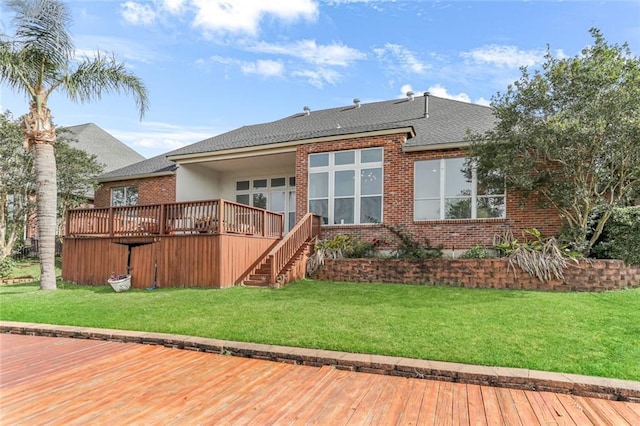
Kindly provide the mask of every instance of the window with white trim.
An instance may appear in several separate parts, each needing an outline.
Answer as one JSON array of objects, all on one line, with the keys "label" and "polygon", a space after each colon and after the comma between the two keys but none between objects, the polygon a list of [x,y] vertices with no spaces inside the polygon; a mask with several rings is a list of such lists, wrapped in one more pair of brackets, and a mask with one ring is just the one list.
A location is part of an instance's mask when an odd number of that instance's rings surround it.
[{"label": "window with white trim", "polygon": [[309,156],[308,203],[308,211],[320,215],[323,220],[323,224],[362,224],[382,221],[383,189],[383,148],[368,148],[364,149],[311,154]]},{"label": "window with white trim", "polygon": [[465,158],[449,158],[435,160],[415,161],[414,166],[414,221],[457,219],[505,218],[505,189],[504,185],[493,187],[478,181],[475,171],[473,171],[470,180],[464,171]]},{"label": "window with white trim", "polygon": [[285,230],[290,230],[295,224],[295,176],[279,176],[275,177],[240,180],[236,181],[236,202],[251,206],[270,210],[284,215],[285,226]]},{"label": "window with white trim", "polygon": [[138,201],[138,187],[134,185],[130,186],[118,187],[111,188],[111,206],[115,207],[120,206],[127,206],[136,205]]}]

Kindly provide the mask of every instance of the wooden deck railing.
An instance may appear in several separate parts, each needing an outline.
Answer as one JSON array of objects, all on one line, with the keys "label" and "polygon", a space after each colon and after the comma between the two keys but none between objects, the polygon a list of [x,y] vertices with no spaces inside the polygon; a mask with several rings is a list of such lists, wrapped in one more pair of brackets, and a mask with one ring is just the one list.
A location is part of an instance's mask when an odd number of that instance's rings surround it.
[{"label": "wooden deck railing", "polygon": [[270,283],[275,284],[277,276],[280,274],[287,264],[304,244],[315,236],[320,234],[321,222],[321,217],[308,212],[294,227],[271,251],[268,255],[270,263]]},{"label": "wooden deck railing", "polygon": [[280,238],[283,233],[283,215],[265,210],[220,199],[163,204],[90,209],[82,209],[70,210],[67,214],[65,235],[69,237],[82,236],[98,236],[111,237],[116,236],[171,235],[202,233],[235,233]]}]

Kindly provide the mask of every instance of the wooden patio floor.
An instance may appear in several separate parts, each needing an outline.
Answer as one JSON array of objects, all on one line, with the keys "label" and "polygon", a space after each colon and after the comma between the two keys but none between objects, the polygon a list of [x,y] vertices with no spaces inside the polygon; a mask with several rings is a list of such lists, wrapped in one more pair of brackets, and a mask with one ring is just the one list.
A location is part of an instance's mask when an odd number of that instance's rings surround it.
[{"label": "wooden patio floor", "polygon": [[640,404],[567,395],[395,377],[280,363],[162,347],[91,340],[0,334],[0,424],[108,424],[112,425],[151,424],[175,425],[190,424],[307,424],[352,425],[425,424],[476,425],[517,424],[640,425]]}]

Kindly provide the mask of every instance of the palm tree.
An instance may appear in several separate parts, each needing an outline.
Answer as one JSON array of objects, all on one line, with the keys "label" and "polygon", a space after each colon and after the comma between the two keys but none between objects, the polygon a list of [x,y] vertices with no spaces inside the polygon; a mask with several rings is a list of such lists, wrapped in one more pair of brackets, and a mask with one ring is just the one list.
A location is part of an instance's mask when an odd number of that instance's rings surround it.
[{"label": "palm tree", "polygon": [[141,119],[148,107],[147,92],[144,83],[112,55],[96,52],[94,57],[75,58],[74,45],[69,33],[71,19],[67,6],[58,0],[5,0],[5,4],[15,13],[14,19],[15,35],[11,37],[0,36],[0,82],[5,83],[13,90],[25,94],[29,102],[29,112],[21,119],[25,148],[33,150],[36,176],[37,224],[40,241],[41,290],[56,290],[54,265],[55,245],[57,184],[54,153],[55,139],[55,129],[47,104],[50,94],[55,91],[64,92],[72,101],[87,102],[100,99],[103,93],[126,93],[134,95]]}]

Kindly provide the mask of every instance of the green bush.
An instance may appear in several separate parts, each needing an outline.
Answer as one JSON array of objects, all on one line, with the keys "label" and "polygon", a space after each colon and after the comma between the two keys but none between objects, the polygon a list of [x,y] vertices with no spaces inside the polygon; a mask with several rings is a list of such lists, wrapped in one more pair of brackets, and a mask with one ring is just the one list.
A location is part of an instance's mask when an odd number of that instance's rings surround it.
[{"label": "green bush", "polygon": [[0,278],[4,278],[8,276],[13,270],[16,266],[16,262],[15,261],[12,257],[8,256],[1,260],[0,261]]},{"label": "green bush", "polygon": [[489,251],[482,245],[474,245],[472,248],[464,252],[459,258],[466,259],[484,259],[492,257]]},{"label": "green bush", "polygon": [[622,259],[628,264],[640,264],[640,206],[633,206],[631,207],[614,208],[611,216],[604,227],[602,235],[599,242],[595,245],[592,251],[592,255],[597,258],[612,259]]}]

